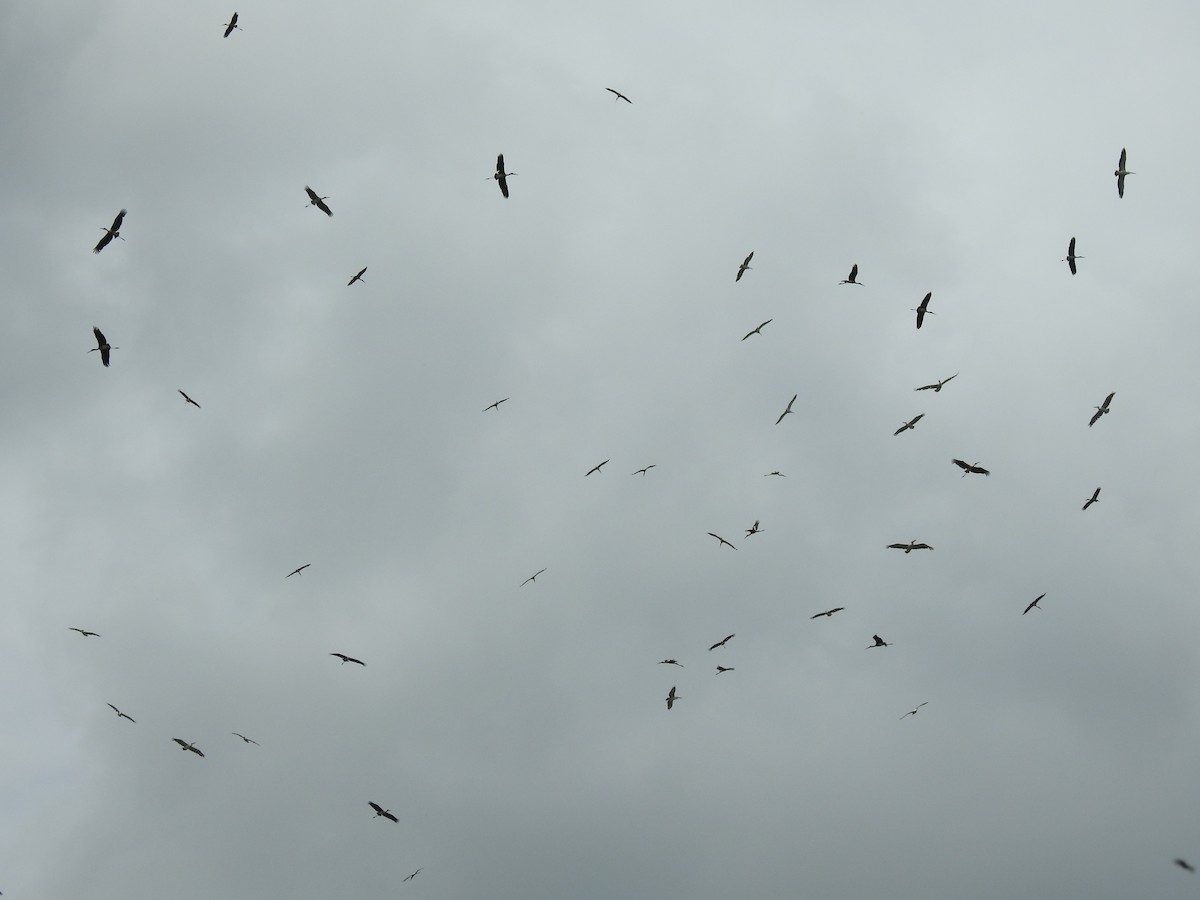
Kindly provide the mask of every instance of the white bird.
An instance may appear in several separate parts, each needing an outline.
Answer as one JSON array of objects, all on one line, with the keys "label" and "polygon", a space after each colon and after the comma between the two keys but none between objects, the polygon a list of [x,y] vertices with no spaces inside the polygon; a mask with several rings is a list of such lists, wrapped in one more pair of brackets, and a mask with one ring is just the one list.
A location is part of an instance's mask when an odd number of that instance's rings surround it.
[{"label": "white bird", "polygon": [[1116,176],[1119,197],[1123,199],[1125,176],[1132,174],[1137,174],[1126,169],[1127,152],[1125,148],[1123,148],[1120,155],[1118,167],[1114,172],[1114,176]]},{"label": "white bird", "polygon": [[1087,500],[1082,508],[1085,512],[1088,508],[1099,500],[1099,494],[1102,488],[1097,487],[1094,491],[1092,496]]},{"label": "white bird", "polygon": [[1077,273],[1076,260],[1085,257],[1075,255],[1076,243],[1076,238],[1072,237],[1069,242],[1068,255],[1063,261],[1067,261],[1072,275]]},{"label": "white bird", "polygon": [[903,425],[894,432],[894,437],[907,430],[914,429],[917,423],[923,418],[924,414],[919,414],[911,420],[904,422]]},{"label": "white bird", "polygon": [[740,266],[734,281],[736,282],[740,280],[745,271],[751,268],[749,264],[754,255],[754,251],[751,251]]},{"label": "white bird", "polygon": [[1097,411],[1091,418],[1089,422],[1089,427],[1093,426],[1103,415],[1110,412],[1109,406],[1115,395],[1115,392],[1111,392],[1105,399],[1101,405],[1094,407]]},{"label": "white bird", "polygon": [[778,425],[786,415],[794,413],[792,407],[799,394],[795,394],[789,402],[786,409],[780,415],[775,424]]}]

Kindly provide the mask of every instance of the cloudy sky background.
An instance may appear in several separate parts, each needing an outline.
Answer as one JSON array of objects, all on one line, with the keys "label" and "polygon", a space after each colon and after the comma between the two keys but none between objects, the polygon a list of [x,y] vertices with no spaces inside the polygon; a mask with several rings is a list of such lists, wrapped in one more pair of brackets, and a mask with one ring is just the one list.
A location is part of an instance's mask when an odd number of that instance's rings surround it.
[{"label": "cloudy sky background", "polygon": [[[7,897],[705,897],[1107,898],[1194,896],[1198,884],[1170,859],[1200,857],[1200,817],[1192,789],[1200,730],[1195,490],[1189,472],[1199,447],[1194,252],[1197,237],[1196,10],[1188,4],[1013,3],[983,11],[952,3],[785,4],[261,3],[239,9],[245,30],[220,38],[230,7],[16,2],[0,8],[5,338],[0,481],[5,575],[0,763],[0,888]],[[89,349],[96,324],[118,348],[107,371]],[[507,201],[489,179],[498,151],[515,173]],[[89,251],[122,206],[126,241]],[[1124,145],[1134,172],[1120,201],[1111,172]],[[306,206],[305,184],[328,196],[332,219]],[[981,462],[993,475],[962,478],[951,457]],[[929,290],[933,313],[918,333],[911,310]],[[937,549],[907,556],[884,545],[913,538]],[[1113,390],[1112,413],[1089,430],[1089,414]],[[399,824],[372,818],[369,799],[393,810]],[[912,389],[961,372],[940,394]],[[1060,261],[1078,237],[1079,275]],[[207,757],[180,752],[171,737],[195,741]],[[836,285],[857,261],[863,287]],[[863,652],[875,632],[895,646]]]}]

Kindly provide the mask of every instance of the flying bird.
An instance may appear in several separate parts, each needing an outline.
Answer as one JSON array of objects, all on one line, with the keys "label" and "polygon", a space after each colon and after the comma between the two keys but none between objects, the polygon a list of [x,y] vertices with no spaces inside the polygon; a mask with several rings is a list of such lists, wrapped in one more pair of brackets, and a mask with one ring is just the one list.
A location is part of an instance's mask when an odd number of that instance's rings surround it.
[{"label": "flying bird", "polygon": [[719,545],[725,545],[730,547],[735,550],[738,548],[729,542],[715,533],[709,532],[708,535],[714,537],[719,541]]},{"label": "flying bird", "polygon": [[251,739],[239,733],[233,732],[232,735],[240,738],[246,743],[255,745],[260,746],[257,741]]},{"label": "flying bird", "polygon": [[101,228],[105,233],[93,249],[93,253],[98,254],[115,238],[120,238],[120,230],[126,210],[122,208],[115,218],[109,228]]},{"label": "flying bird", "polygon": [[1092,505],[1098,501],[1101,488],[1097,487],[1094,491],[1092,496],[1087,500],[1082,508],[1084,512]]},{"label": "flying bird", "polygon": [[928,700],[919,704],[913,709],[906,713],[900,717],[901,720],[906,717],[911,715],[915,716],[920,708],[927,704]]},{"label": "flying bird", "polygon": [[816,614],[811,616],[810,619],[815,619],[821,617],[831,617],[835,613],[844,609],[844,607],[836,607]]},{"label": "flying bird", "polygon": [[1195,872],[1195,868],[1185,860],[1180,858],[1176,858],[1172,862],[1178,866],[1189,872]]},{"label": "flying bird", "polygon": [[68,630],[72,630],[78,632],[85,637],[90,636],[100,636],[98,633],[90,631],[75,627],[69,627]]},{"label": "flying bird", "polygon": [[530,582],[535,582],[537,577],[548,569],[544,568],[529,577],[524,581],[522,582],[520,586],[524,586],[526,584]]},{"label": "flying bird", "polygon": [[595,472],[599,472],[603,466],[611,460],[606,459],[606,460],[598,464],[588,471],[585,475],[586,477]]},{"label": "flying bird", "polygon": [[751,251],[740,266],[736,275],[735,282],[740,281],[745,271],[751,268],[749,264],[754,255],[754,251]]},{"label": "flying bird", "polygon": [[839,282],[839,284],[848,284],[861,285],[862,283],[857,280],[858,268],[858,264],[854,263],[847,278]]},{"label": "flying bird", "polygon": [[329,654],[341,659],[341,664],[343,665],[347,662],[355,663],[365,667],[365,662],[338,652],[334,652]]},{"label": "flying bird", "polygon": [[773,471],[769,473],[767,473],[762,477],[770,477],[774,476],[781,477],[786,477],[784,474],[778,471]]},{"label": "flying bird", "polygon": [[225,31],[223,37],[228,38],[233,30],[241,28],[237,24],[239,16],[236,11],[231,15],[231,20],[227,23],[225,23]]},{"label": "flying bird", "polygon": [[746,538],[754,534],[760,533],[761,529],[759,527],[759,520],[755,520],[755,521],[752,527],[746,530]]},{"label": "flying bird", "polygon": [[656,464],[651,464],[647,466],[632,473],[633,475],[640,474],[644,476],[647,472],[649,468],[656,467]]},{"label": "flying bird", "polygon": [[1089,422],[1089,427],[1093,426],[1103,415],[1110,412],[1109,406],[1115,395],[1115,392],[1111,392],[1105,399],[1100,406],[1094,407],[1097,411],[1091,418]]},{"label": "flying bird", "polygon": [[746,334],[741,340],[744,341],[753,335],[760,334],[763,327],[773,321],[773,319],[768,319],[751,331]]},{"label": "flying bird", "polygon": [[960,459],[953,459],[952,463],[963,469],[963,478],[968,474],[981,474],[986,476],[990,475],[990,471],[979,466],[978,463],[970,464]]},{"label": "flying bird", "polygon": [[516,175],[518,173],[505,172],[503,154],[499,154],[497,158],[496,168],[496,172],[491,178],[497,181],[500,187],[503,197],[509,198],[509,191],[507,183],[507,177]]},{"label": "flying bird", "polygon": [[917,313],[916,320],[916,328],[919,330],[922,326],[924,318],[926,314],[935,314],[928,310],[928,306],[932,293],[928,292],[924,297],[918,307],[912,309]]},{"label": "flying bird", "polygon": [[284,577],[291,577],[292,575],[301,574],[302,576],[302,571],[310,566],[312,564],[305,564],[295,569],[286,576]]},{"label": "flying bird", "polygon": [[309,198],[309,204],[315,206],[330,217],[334,214],[324,202],[328,197],[319,196],[310,187],[306,186],[305,189]]},{"label": "flying bird", "polygon": [[959,373],[957,373],[947,378],[938,380],[936,383],[922,386],[915,389],[916,391],[933,390],[938,393],[945,384],[957,377]]},{"label": "flying bird", "polygon": [[685,667],[681,664],[678,661],[672,658],[673,659],[664,659],[657,664],[669,664],[674,665],[680,667]]},{"label": "flying bird", "polygon": [[913,540],[908,543],[895,543],[887,545],[887,549],[902,549],[907,554],[913,550],[922,549],[926,549],[933,550],[934,548],[926,543],[918,543]]},{"label": "flying bird", "polygon": [[1117,184],[1119,197],[1123,199],[1125,176],[1132,174],[1137,174],[1126,169],[1127,152],[1125,148],[1123,148],[1120,155],[1118,167],[1114,172],[1114,176],[1117,178]]},{"label": "flying bird", "polygon": [[405,882],[411,880],[423,870],[423,867],[420,867],[411,874],[404,879]]},{"label": "flying bird", "polygon": [[625,100],[626,102],[631,104],[632,102],[628,97],[612,88],[606,88],[606,90],[614,94],[615,96],[614,102],[619,99],[620,100]]},{"label": "flying bird", "polygon": [[869,645],[866,649],[871,649],[879,647],[886,647],[892,645],[885,641],[877,634],[873,636],[873,644]]},{"label": "flying bird", "polygon": [[375,817],[384,817],[394,822],[398,822],[397,817],[393,815],[390,811],[383,808],[373,801],[368,801],[370,806],[375,810]]},{"label": "flying bird", "polygon": [[368,267],[364,267],[348,282],[347,286],[352,286],[356,282],[361,282],[365,283],[362,278],[363,274],[366,272]]},{"label": "flying bird", "polygon": [[786,415],[793,413],[792,406],[799,395],[797,393],[789,402],[786,409],[780,415],[775,424],[778,425]]},{"label": "flying bird", "polygon": [[197,407],[197,408],[201,408],[199,404],[183,391],[181,389],[177,391],[180,393],[187,403]]},{"label": "flying bird", "polygon": [[507,397],[500,400],[498,400],[489,405],[490,406],[485,407],[483,411],[488,411],[494,409],[498,410],[501,403],[505,402],[511,398]]},{"label": "flying bird", "polygon": [[666,699],[667,710],[672,709],[674,703],[678,698],[675,685],[670,690],[670,691]]},{"label": "flying bird", "polygon": [[174,742],[180,745],[183,750],[190,751],[203,758],[206,755],[201,751],[195,747],[194,743],[187,742],[178,738],[173,738]]},{"label": "flying bird", "polygon": [[1075,255],[1076,243],[1076,238],[1072,237],[1069,242],[1068,255],[1063,261],[1068,262],[1069,268],[1072,275],[1077,273],[1076,261],[1085,257]]},{"label": "flying bird", "polygon": [[108,367],[110,364],[110,351],[119,348],[111,346],[99,328],[94,326],[93,331],[98,346],[89,350],[88,352],[95,352],[99,350],[103,366]]},{"label": "flying bird", "polygon": [[1032,609],[1036,608],[1040,610],[1042,608],[1037,604],[1046,596],[1045,592],[1029,603],[1023,611],[1022,615],[1026,614]]},{"label": "flying bird", "polygon": [[894,432],[894,436],[898,435],[907,430],[914,429],[917,423],[923,418],[924,414],[919,414],[911,420],[904,422],[903,425]]},{"label": "flying bird", "polygon": [[716,668],[716,673],[719,674],[729,671],[735,671],[734,667],[723,667],[719,665]]},{"label": "flying bird", "polygon": [[136,724],[136,721],[132,717],[125,713],[119,710],[114,704],[108,703],[107,705],[116,712],[119,718],[124,718]]},{"label": "flying bird", "polygon": [[735,636],[735,634],[730,634],[724,638],[711,646],[710,645],[709,651],[716,649],[716,648],[724,646],[727,642]]}]

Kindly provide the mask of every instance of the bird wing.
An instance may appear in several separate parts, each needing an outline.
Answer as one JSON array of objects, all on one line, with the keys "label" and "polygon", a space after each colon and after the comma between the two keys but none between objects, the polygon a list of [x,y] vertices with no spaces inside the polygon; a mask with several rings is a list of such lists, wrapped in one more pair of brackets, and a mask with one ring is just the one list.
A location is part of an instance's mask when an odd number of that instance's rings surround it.
[{"label": "bird wing", "polygon": [[119,232],[125,215],[126,215],[126,209],[121,209],[113,221],[110,231],[114,233]]},{"label": "bird wing", "polygon": [[393,814],[388,811],[383,811],[382,816],[394,822],[398,822],[398,818]]},{"label": "bird wing", "polygon": [[110,349],[108,346],[100,347],[100,352],[103,366],[107,368],[110,364]]},{"label": "bird wing", "polygon": [[112,241],[112,234],[107,232],[105,232],[92,251],[97,254]]},{"label": "bird wing", "polygon": [[332,212],[330,208],[325,204],[323,200],[318,199],[315,205],[328,216],[332,217]]},{"label": "bird wing", "polygon": [[365,662],[362,661],[356,658],[346,657],[346,661],[358,664],[365,667]]},{"label": "bird wing", "polygon": [[911,545],[912,549],[928,549],[932,550],[934,548],[926,543],[915,543]]},{"label": "bird wing", "polygon": [[1077,274],[1077,267],[1076,262],[1073,256],[1067,259],[1070,271],[1072,275]]},{"label": "bird wing", "polygon": [[315,203],[319,201],[320,199],[316,193],[308,186],[306,186],[305,189],[311,201]]},{"label": "bird wing", "polygon": [[102,346],[103,344],[107,343],[106,339],[104,335],[99,328],[94,326],[93,331],[95,337],[98,343],[98,346]]},{"label": "bird wing", "polygon": [[205,754],[197,748],[193,746],[188,746],[187,749],[203,758]]},{"label": "bird wing", "polygon": [[506,176],[502,173],[498,175],[497,179],[504,198],[509,198],[509,190],[507,184]]},{"label": "bird wing", "polygon": [[910,546],[908,544],[898,543],[888,544],[887,547],[889,549],[906,549]]},{"label": "bird wing", "polygon": [[912,427],[923,418],[924,414],[919,414],[915,417],[908,423],[909,427]]},{"label": "bird wing", "polygon": [[918,310],[923,313],[927,308],[929,302],[931,298],[931,292],[928,292],[923,299],[919,305]]},{"label": "bird wing", "polygon": [[849,275],[847,280],[850,282],[854,282],[857,276],[858,270],[858,264],[853,264]]},{"label": "bird wing", "polygon": [[372,801],[369,801],[369,805],[375,810],[377,814],[382,815],[384,811],[378,804]]},{"label": "bird wing", "polygon": [[181,739],[177,738],[173,738],[173,741],[180,745],[182,747],[187,748],[188,744]]},{"label": "bird wing", "polygon": [[972,467],[964,461],[959,459],[952,459],[952,463],[956,465],[965,470],[968,470]]},{"label": "bird wing", "polygon": [[1110,404],[1113,399],[1115,395],[1115,392],[1111,392],[1104,400],[1101,408],[1107,412]]},{"label": "bird wing", "polygon": [[1096,412],[1092,416],[1089,422],[1089,427],[1093,426],[1099,419],[1103,414],[1102,410],[1098,408]]},{"label": "bird wing", "polygon": [[909,429],[910,426],[908,422],[901,426],[901,427],[894,431],[894,436],[898,435],[903,432]]},{"label": "bird wing", "polygon": [[120,713],[119,709],[112,704],[111,703],[107,703],[108,706],[120,715]]}]

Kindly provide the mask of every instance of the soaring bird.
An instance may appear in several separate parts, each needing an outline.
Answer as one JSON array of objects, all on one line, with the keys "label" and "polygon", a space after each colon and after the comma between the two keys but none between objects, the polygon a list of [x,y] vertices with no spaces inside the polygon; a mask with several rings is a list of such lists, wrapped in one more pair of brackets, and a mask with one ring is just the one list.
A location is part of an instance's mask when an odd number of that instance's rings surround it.
[{"label": "soaring bird", "polygon": [[122,208],[113,221],[111,227],[102,229],[105,233],[93,249],[94,253],[98,254],[115,238],[120,238],[120,230],[126,210]]},{"label": "soaring bird", "polygon": [[963,469],[963,478],[967,474],[981,474],[986,476],[990,475],[990,471],[978,465],[978,463],[970,464],[960,459],[953,459],[952,463]]},{"label": "soaring bird", "polygon": [[919,543],[914,540],[907,543],[895,543],[887,545],[887,549],[902,549],[907,554],[913,550],[922,549],[926,549],[933,550],[934,548],[926,543]]},{"label": "soaring bird", "polygon": [[1117,179],[1117,184],[1119,197],[1123,199],[1125,176],[1132,174],[1137,174],[1126,169],[1127,152],[1125,148],[1123,148],[1120,155],[1118,167],[1114,172],[1114,175]]},{"label": "soaring bird", "polygon": [[746,529],[746,538],[754,534],[760,533],[761,529],[759,527],[759,520],[755,520],[755,521],[751,528]]},{"label": "soaring bird", "polygon": [[1089,422],[1089,427],[1093,426],[1103,415],[1110,412],[1109,406],[1115,395],[1115,392],[1111,392],[1105,399],[1100,406],[1094,407],[1097,411],[1091,418]]},{"label": "soaring bird", "polygon": [[711,646],[710,645],[709,651],[716,649],[716,648],[724,646],[727,642],[735,636],[735,634],[730,634],[724,638]]},{"label": "soaring bird", "polygon": [[854,263],[847,278],[839,282],[839,284],[848,284],[861,285],[862,283],[857,280],[858,268],[858,264]]},{"label": "soaring bird", "polygon": [[87,352],[94,352],[99,351],[101,356],[103,366],[108,367],[110,364],[110,351],[119,348],[110,345],[104,335],[99,328],[94,326],[93,329],[94,336],[98,344],[96,348],[92,348]]},{"label": "soaring bird", "polygon": [[352,286],[356,282],[361,282],[365,283],[362,278],[363,274],[366,272],[368,267],[364,267],[348,282],[347,286]]},{"label": "soaring bird", "polygon": [[918,421],[923,418],[924,414],[919,414],[911,420],[904,422],[901,427],[894,432],[894,437],[907,430],[914,429]]},{"label": "soaring bird", "polygon": [[494,409],[498,411],[500,404],[507,401],[510,397],[508,397],[498,400],[489,405],[490,406],[485,407],[483,411],[488,411]]},{"label": "soaring bird", "polygon": [[1195,868],[1185,860],[1180,858],[1173,859],[1174,864],[1189,872],[1196,872]]},{"label": "soaring bird", "polygon": [[789,402],[786,409],[780,415],[775,424],[778,425],[786,415],[793,413],[792,407],[799,394],[795,394]]},{"label": "soaring bird", "polygon": [[319,196],[310,187],[306,186],[305,189],[309,198],[309,204],[315,206],[330,217],[334,214],[324,202],[328,197]]},{"label": "soaring bird", "polygon": [[328,655],[332,655],[341,659],[343,665],[347,662],[355,663],[365,667],[365,662],[338,652],[333,652]]},{"label": "soaring bird", "polygon": [[228,38],[233,30],[241,28],[237,25],[239,14],[235,11],[232,15],[231,20],[225,24],[225,31],[223,37]]},{"label": "soaring bird", "polygon": [[674,685],[670,690],[670,691],[666,699],[667,710],[672,709],[675,701],[679,698],[676,693],[676,688]]},{"label": "soaring bird", "polygon": [[1077,273],[1076,260],[1085,257],[1075,255],[1076,243],[1076,238],[1073,236],[1070,240],[1068,250],[1068,256],[1062,260],[1068,262],[1069,268],[1072,275]]},{"label": "soaring bird", "polygon": [[640,474],[644,476],[647,472],[649,468],[656,467],[656,464],[651,464],[647,466],[632,473],[633,475]]},{"label": "soaring bird", "polygon": [[719,674],[729,671],[735,671],[734,667],[723,667],[719,665],[716,668],[716,673]]},{"label": "soaring bird", "polygon": [[310,566],[312,564],[305,564],[295,569],[286,576],[284,577],[291,577],[292,575],[301,574],[302,576],[302,571]]},{"label": "soaring bird", "polygon": [[754,251],[751,251],[740,266],[736,275],[735,282],[740,281],[745,271],[751,268],[749,264],[754,255]]},{"label": "soaring bird", "polygon": [[620,100],[625,100],[626,102],[631,104],[632,102],[628,97],[612,88],[606,88],[606,90],[614,94],[615,98],[614,102],[619,99]]},{"label": "soaring bird", "polygon": [[927,704],[928,700],[919,704],[913,709],[906,713],[900,717],[901,720],[906,717],[911,715],[915,716],[920,708]]},{"label": "soaring bird", "polygon": [[777,470],[765,474],[763,477],[770,477],[774,476],[781,477],[785,477],[787,476]]},{"label": "soaring bird", "polygon": [[924,385],[914,389],[915,391],[934,390],[935,392],[939,392],[945,384],[957,377],[959,373],[955,373],[955,375],[950,376],[947,378],[938,380],[936,383]]},{"label": "soaring bird", "polygon": [[531,582],[535,582],[537,577],[548,569],[543,568],[526,579],[522,582],[520,586],[524,586],[526,584]]},{"label": "soaring bird", "polygon": [[260,746],[257,741],[251,739],[239,733],[233,732],[232,735],[240,738],[246,743],[255,745]]},{"label": "soaring bird", "polygon": [[420,867],[411,874],[404,879],[405,882],[411,880],[423,870],[423,867]]},{"label": "soaring bird", "polygon": [[725,545],[730,547],[735,550],[738,550],[734,545],[715,533],[709,532],[708,535],[714,537],[719,541],[719,545]]},{"label": "soaring bird", "polygon": [[518,174],[505,171],[503,154],[499,154],[497,158],[496,171],[491,178],[497,181],[502,192],[503,197],[509,198],[509,191],[506,178]]},{"label": "soaring bird", "polygon": [[1084,512],[1092,505],[1098,501],[1101,488],[1097,487],[1094,491],[1092,496],[1087,500],[1082,508]]},{"label": "soaring bird", "polygon": [[199,404],[183,391],[180,388],[178,391],[188,404],[194,405],[198,408],[201,408]]},{"label": "soaring bird", "polygon": [[873,635],[873,644],[869,645],[866,649],[871,649],[879,647],[884,647],[891,646],[891,644],[883,640],[878,634]]},{"label": "soaring bird", "polygon": [[1023,611],[1022,615],[1026,614],[1032,609],[1036,608],[1040,610],[1042,608],[1037,604],[1046,596],[1045,592],[1029,603]]},{"label": "soaring bird", "polygon": [[664,659],[657,664],[669,664],[674,665],[680,667],[685,667],[672,657],[671,659]]},{"label": "soaring bird", "polygon": [[396,816],[373,801],[368,801],[370,806],[375,810],[375,817],[383,817],[395,822],[399,822]]},{"label": "soaring bird", "polygon": [[192,752],[201,757],[206,755],[195,746],[194,743],[187,742],[178,738],[173,738],[174,742],[180,745],[183,750]]},{"label": "soaring bird", "polygon": [[744,341],[753,335],[760,334],[763,327],[773,321],[773,319],[768,319],[746,334],[741,340]]},{"label": "soaring bird", "polygon": [[75,627],[69,627],[68,631],[69,630],[75,631],[79,633],[85,637],[90,636],[100,636],[97,632],[90,631]]},{"label": "soaring bird", "polygon": [[611,460],[607,459],[602,462],[598,464],[588,471],[584,476],[586,477],[595,472],[599,472],[603,466]]},{"label": "soaring bird", "polygon": [[123,718],[127,719],[132,722],[137,723],[132,717],[125,713],[119,710],[114,704],[108,703],[107,705],[117,714],[119,718]]},{"label": "soaring bird", "polygon": [[919,330],[922,326],[924,318],[927,313],[931,315],[935,314],[928,310],[928,306],[932,293],[928,292],[924,297],[918,307],[913,309],[917,313],[916,320],[916,328]]},{"label": "soaring bird", "polygon": [[831,617],[835,613],[844,609],[844,607],[836,607],[816,614],[811,616],[810,619],[815,619],[821,617]]}]

